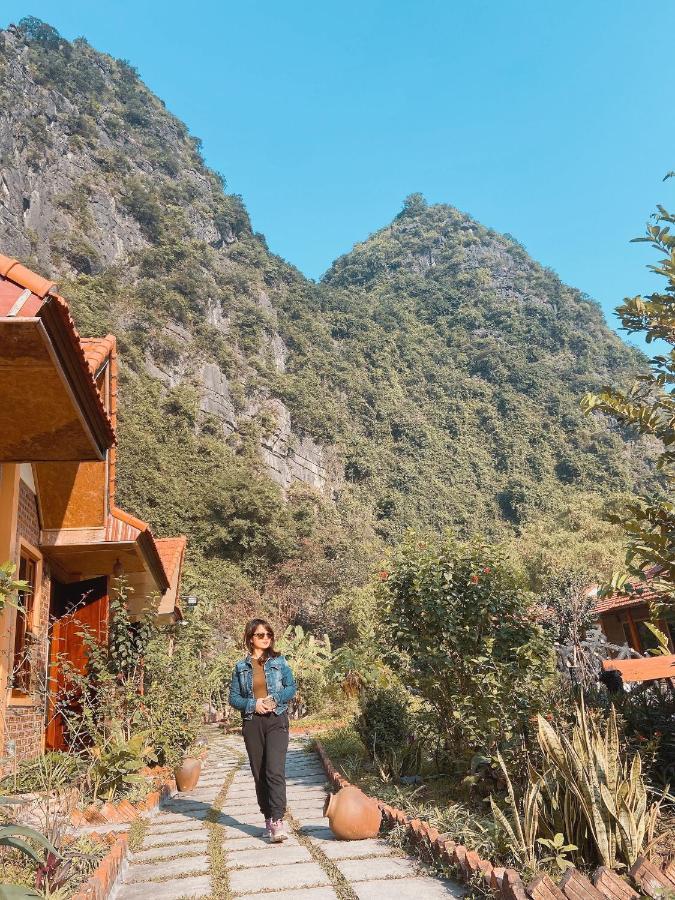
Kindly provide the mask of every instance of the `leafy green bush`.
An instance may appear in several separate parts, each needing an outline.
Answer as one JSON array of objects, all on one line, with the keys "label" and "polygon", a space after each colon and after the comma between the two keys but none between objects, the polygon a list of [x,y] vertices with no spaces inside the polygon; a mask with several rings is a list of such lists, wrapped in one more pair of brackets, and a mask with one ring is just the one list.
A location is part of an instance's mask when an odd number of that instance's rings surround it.
[{"label": "leafy green bush", "polygon": [[380,596],[383,606],[383,647],[385,655],[402,680],[435,710],[438,726],[453,759],[466,761],[477,752],[490,752],[499,747],[517,746],[527,733],[529,720],[540,709],[547,684],[554,678],[553,648],[536,622],[532,596],[521,587],[502,551],[477,539],[463,544],[448,533],[442,541],[434,544],[409,538],[394,558],[391,572],[381,574]]},{"label": "leafy green bush", "polygon": [[675,729],[672,725],[675,721],[675,695],[662,683],[644,683],[630,686],[632,691],[613,695],[612,700],[620,715],[626,740],[633,753],[638,747],[644,764],[646,777],[653,785],[663,787],[675,785]]},{"label": "leafy green bush", "polygon": [[11,598],[15,596],[18,591],[26,589],[28,586],[27,582],[15,579],[16,564],[9,562],[0,564],[0,610],[2,610],[7,602],[11,602]]},{"label": "leafy green bush", "polygon": [[360,714],[356,721],[356,729],[371,758],[378,768],[384,778],[397,778],[404,774],[417,772],[420,763],[421,747],[414,733],[407,699],[402,689],[384,688],[377,688],[363,692],[360,699]]},{"label": "leafy green bush", "polygon": [[148,648],[146,667],[148,685],[144,700],[151,744],[157,753],[159,763],[176,767],[195,744],[201,723],[204,704],[209,698],[210,687],[207,667],[201,656],[202,650],[206,643],[206,637],[202,628],[191,624],[186,628],[176,629],[173,649],[169,643],[166,633],[159,635]]},{"label": "leafy green bush", "polygon": [[104,746],[92,748],[93,764],[87,773],[87,777],[92,799],[104,798],[110,800],[123,795],[142,780],[139,771],[149,763],[157,761],[157,757],[149,739],[151,731],[138,731],[129,738],[125,738],[121,728],[115,728]]}]

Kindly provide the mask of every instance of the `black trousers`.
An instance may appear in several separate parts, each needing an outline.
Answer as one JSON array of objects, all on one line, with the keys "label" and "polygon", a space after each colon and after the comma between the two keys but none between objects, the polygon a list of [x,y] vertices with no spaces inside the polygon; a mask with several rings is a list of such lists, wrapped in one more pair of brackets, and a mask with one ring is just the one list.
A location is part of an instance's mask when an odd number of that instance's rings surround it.
[{"label": "black trousers", "polygon": [[255,714],[243,723],[243,736],[255,784],[257,797],[260,809],[264,817],[276,820],[283,819],[286,809],[286,795],[285,764],[289,738],[289,726],[287,712],[280,715],[270,713],[265,715]]}]

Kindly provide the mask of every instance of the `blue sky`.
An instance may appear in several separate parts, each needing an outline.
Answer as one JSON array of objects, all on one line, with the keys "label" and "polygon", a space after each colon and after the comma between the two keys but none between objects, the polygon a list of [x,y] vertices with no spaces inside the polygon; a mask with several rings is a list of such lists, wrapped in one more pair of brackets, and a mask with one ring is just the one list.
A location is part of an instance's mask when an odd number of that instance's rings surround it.
[{"label": "blue sky", "polygon": [[337,256],[392,219],[407,194],[420,190],[430,202],[448,202],[470,213],[486,225],[516,236],[534,257],[601,302],[612,323],[611,310],[624,296],[653,290],[658,283],[643,267],[654,258],[647,246],[631,244],[657,202],[675,205],[672,182],[662,183],[663,174],[675,167],[675,119],[670,113],[666,88],[675,22],[675,4],[647,5],[630,0],[566,0],[565,4],[527,0],[379,0],[306,2],[302,0],[209,0],[187,4],[173,0],[117,0],[110,4],[79,0],[3,0],[1,25],[34,14],[55,26],[68,39],[82,34],[97,48],[132,62],[146,82],[204,143],[206,161],[225,175],[230,190],[243,195],[255,228],[266,235],[270,248],[316,279]]}]

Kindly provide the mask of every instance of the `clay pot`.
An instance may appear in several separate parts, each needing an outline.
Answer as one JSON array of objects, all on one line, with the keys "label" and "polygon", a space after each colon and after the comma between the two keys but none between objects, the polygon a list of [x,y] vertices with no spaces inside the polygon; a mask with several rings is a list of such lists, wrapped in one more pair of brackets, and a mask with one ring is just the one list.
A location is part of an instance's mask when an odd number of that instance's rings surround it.
[{"label": "clay pot", "polygon": [[191,757],[187,757],[183,761],[174,771],[178,791],[183,792],[192,790],[198,782],[201,772],[202,764],[201,760]]},{"label": "clay pot", "polygon": [[381,812],[376,801],[354,786],[350,785],[343,788],[335,794],[329,794],[324,805],[324,816],[328,818],[330,827],[335,836],[341,840],[359,840],[376,837],[379,831],[381,820]]}]

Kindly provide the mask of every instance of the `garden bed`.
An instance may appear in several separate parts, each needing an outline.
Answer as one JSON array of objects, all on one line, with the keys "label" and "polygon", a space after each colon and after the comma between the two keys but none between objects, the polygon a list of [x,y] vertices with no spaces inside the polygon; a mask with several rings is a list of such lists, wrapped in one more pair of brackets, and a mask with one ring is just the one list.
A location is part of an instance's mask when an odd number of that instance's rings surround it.
[{"label": "garden bed", "polygon": [[[481,858],[476,849],[454,841],[428,823],[376,797],[386,828],[401,831],[405,841],[423,860],[437,864],[474,887],[504,900],[561,900],[636,900],[641,894],[660,900],[675,893],[675,859],[660,866],[643,856],[639,857],[625,877],[603,866],[596,867],[590,878],[571,865],[560,878],[545,872],[539,872],[526,883],[515,868],[495,865],[490,860]],[[338,790],[352,783],[336,767],[321,741],[315,740],[315,746],[331,784]],[[365,789],[357,780],[356,786]]]}]

